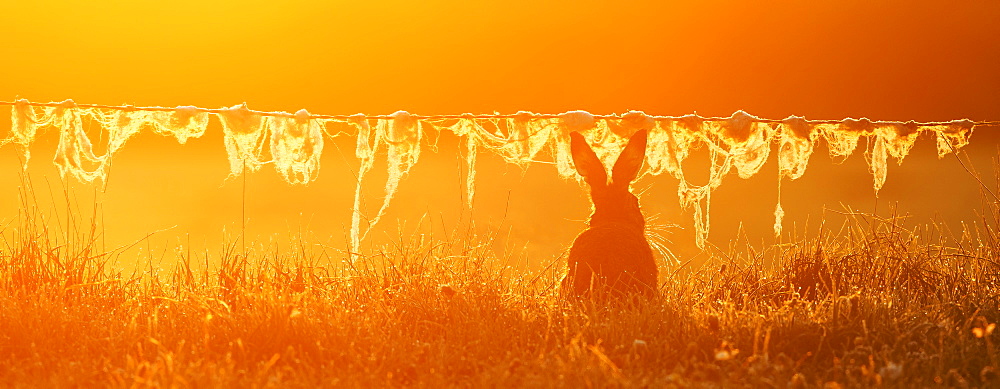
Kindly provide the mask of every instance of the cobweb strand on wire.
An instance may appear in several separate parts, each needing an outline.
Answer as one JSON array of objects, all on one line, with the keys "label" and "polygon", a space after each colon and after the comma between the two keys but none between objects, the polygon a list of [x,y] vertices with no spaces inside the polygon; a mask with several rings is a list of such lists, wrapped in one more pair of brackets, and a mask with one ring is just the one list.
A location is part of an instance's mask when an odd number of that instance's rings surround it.
[{"label": "cobweb strand on wire", "polygon": [[[448,131],[463,139],[466,178],[463,187],[466,206],[472,208],[475,194],[477,156],[481,149],[499,155],[508,163],[525,167],[546,157],[554,163],[559,177],[581,181],[573,166],[569,146],[569,133],[581,132],[607,167],[611,166],[631,135],[640,130],[649,130],[645,175],[668,174],[678,180],[678,199],[682,207],[693,214],[697,246],[705,248],[710,228],[711,193],[733,172],[745,179],[755,176],[774,151],[778,165],[778,197],[775,209],[774,234],[779,235],[782,227],[781,182],[803,177],[818,140],[826,140],[831,158],[838,162],[855,153],[862,138],[866,138],[864,154],[873,178],[873,189],[876,195],[886,181],[889,157],[901,164],[922,132],[934,134],[939,158],[967,144],[975,126],[996,125],[1000,122],[974,122],[968,119],[929,123],[872,121],[867,119],[852,119],[811,121],[794,115],[782,120],[762,119],[741,111],[724,118],[708,118],[695,115],[673,116],[651,116],[635,110],[621,115],[593,115],[582,110],[553,115],[522,112],[511,115],[452,115],[418,116],[401,110],[390,115],[314,115],[303,109],[295,113],[253,111],[243,104],[228,108],[212,109],[184,106],[174,108],[90,105],[76,104],[71,100],[55,103],[34,103],[23,99],[0,103],[12,106],[12,134],[0,144],[13,143],[19,150],[26,169],[30,156],[30,146],[42,129],[55,128],[60,134],[54,162],[62,174],[87,182],[105,180],[113,157],[131,137],[146,129],[182,142],[204,135],[211,115],[221,123],[232,178],[270,163],[287,183],[305,185],[318,178],[326,125],[334,121],[353,127],[356,140],[355,156],[359,161],[351,224],[351,252],[357,253],[366,235],[384,215],[403,180],[418,161],[426,131]],[[385,158],[388,172],[381,204],[374,217],[365,218],[361,206],[363,182],[377,158]],[[706,148],[710,162],[707,184],[695,185],[686,178],[685,162],[693,150]],[[98,153],[83,126],[84,117],[94,120],[100,128],[104,152]]]}]

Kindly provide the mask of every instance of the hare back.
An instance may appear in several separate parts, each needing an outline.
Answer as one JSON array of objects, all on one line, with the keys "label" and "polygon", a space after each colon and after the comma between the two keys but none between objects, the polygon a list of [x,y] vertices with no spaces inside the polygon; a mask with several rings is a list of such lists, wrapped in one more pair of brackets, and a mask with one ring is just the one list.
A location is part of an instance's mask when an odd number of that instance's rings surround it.
[{"label": "hare back", "polygon": [[564,281],[564,287],[571,287],[576,294],[582,294],[595,285],[607,285],[613,289],[623,291],[656,288],[658,281],[658,270],[650,245],[641,231],[617,223],[605,226],[587,229],[578,236],[571,247],[569,257],[569,273]]}]

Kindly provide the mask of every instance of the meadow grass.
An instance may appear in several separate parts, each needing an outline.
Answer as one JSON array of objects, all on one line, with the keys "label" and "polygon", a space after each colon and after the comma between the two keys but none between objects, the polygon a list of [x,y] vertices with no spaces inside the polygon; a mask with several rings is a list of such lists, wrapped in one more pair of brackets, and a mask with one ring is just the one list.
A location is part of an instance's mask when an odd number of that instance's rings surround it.
[{"label": "meadow grass", "polygon": [[100,230],[92,223],[79,227],[67,222],[58,232],[27,204],[18,225],[4,229],[0,262],[0,387],[639,387],[999,387],[996,321],[1000,316],[1000,236],[985,221],[980,229],[954,237],[938,228],[903,229],[896,220],[855,214],[843,229],[759,252],[749,249],[715,252],[703,266],[664,266],[656,298],[618,301],[570,300],[560,297],[557,285],[565,264],[540,272],[527,272],[495,254],[492,238],[458,237],[436,240],[420,235],[406,236],[381,251],[349,260],[303,244],[288,250],[243,249],[234,244],[222,249],[220,266],[206,267],[205,258],[181,252],[172,271],[149,268],[128,275],[110,265],[121,251],[97,251]]}]

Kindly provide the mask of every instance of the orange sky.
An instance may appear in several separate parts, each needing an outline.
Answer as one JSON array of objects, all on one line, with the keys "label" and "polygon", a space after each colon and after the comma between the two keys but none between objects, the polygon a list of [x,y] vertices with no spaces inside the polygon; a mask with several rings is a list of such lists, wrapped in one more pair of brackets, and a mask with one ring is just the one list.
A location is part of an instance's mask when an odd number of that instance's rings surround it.
[{"label": "orange sky", "polygon": [[[819,2],[786,1],[764,8],[752,3],[704,1],[686,5],[660,1],[633,2],[441,1],[219,1],[131,2],[8,1],[0,4],[0,101],[21,97],[36,101],[72,99],[82,103],[220,107],[246,102],[254,109],[340,114],[386,114],[401,109],[420,114],[514,112],[520,110],[550,113],[579,109],[601,114],[639,110],[658,115],[699,114],[727,116],[739,108],[761,117],[780,118],[793,114],[822,120],[864,116],[882,120],[1000,120],[1000,2],[906,2],[907,7],[865,1]],[[177,225],[162,239],[169,240],[188,232],[210,244],[221,238],[221,227],[235,228],[243,211],[239,182],[223,182],[227,167],[219,127],[214,122],[205,138],[180,146],[170,139],[147,134],[131,141],[115,162],[107,192],[99,195],[110,240],[124,243],[155,230]],[[483,156],[480,193],[492,193],[478,202],[475,217],[483,224],[500,219],[509,207],[504,225],[545,247],[568,246],[589,211],[583,191],[558,179],[550,167],[532,167],[527,174]],[[259,236],[302,228],[342,244],[353,184],[352,140],[342,139],[327,146],[319,182],[307,188],[288,187],[269,169],[250,177],[246,209]],[[896,201],[925,221],[936,213],[972,218],[978,193],[957,162],[928,157],[933,141],[925,138],[902,167],[892,167],[880,203]],[[789,223],[817,217],[823,206],[871,207],[870,177],[859,154],[843,165],[832,166],[821,148],[802,181],[784,186]],[[455,221],[461,192],[456,156],[445,147],[438,156],[428,152],[399,193],[392,217],[413,223],[424,213]],[[767,237],[774,204],[774,162],[749,183],[731,176],[715,197],[713,239],[723,247],[742,221],[757,237]],[[691,216],[676,209],[676,182],[665,179],[654,182],[642,205],[685,226]],[[50,164],[54,139],[41,140],[32,168],[59,186]],[[0,179],[8,189],[16,186],[18,166],[10,145],[0,149]],[[984,171],[996,145],[995,129],[981,129],[972,138]],[[0,194],[0,220],[17,216],[15,189]],[[944,188],[936,184],[955,177],[961,182]],[[690,237],[678,233],[679,247]],[[10,124],[2,117],[0,135]],[[572,201],[551,201],[548,195]]]}]

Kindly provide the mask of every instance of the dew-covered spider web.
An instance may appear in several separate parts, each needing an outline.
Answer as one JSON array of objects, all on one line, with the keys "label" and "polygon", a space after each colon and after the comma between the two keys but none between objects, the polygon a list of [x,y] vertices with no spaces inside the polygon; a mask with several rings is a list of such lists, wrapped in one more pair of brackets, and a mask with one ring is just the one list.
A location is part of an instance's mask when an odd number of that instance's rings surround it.
[{"label": "dew-covered spider web", "polygon": [[[401,111],[388,115],[314,115],[303,109],[294,113],[253,111],[243,104],[228,108],[210,109],[188,106],[172,108],[76,104],[72,100],[56,103],[36,103],[21,99],[0,104],[12,105],[12,133],[0,145],[12,144],[19,149],[25,169],[30,159],[30,146],[43,129],[53,128],[60,134],[54,162],[62,174],[85,182],[104,181],[115,154],[136,134],[145,130],[172,137],[181,143],[203,135],[213,114],[222,125],[231,178],[271,164],[288,184],[306,185],[318,178],[325,137],[356,136],[355,156],[359,162],[350,232],[352,252],[357,252],[363,239],[385,213],[404,178],[417,162],[430,134],[449,132],[461,138],[466,177],[463,187],[466,206],[471,208],[475,197],[477,156],[481,151],[497,154],[509,163],[525,167],[537,163],[554,164],[559,177],[583,182],[574,170],[569,147],[569,133],[580,132],[594,148],[599,158],[610,168],[631,135],[640,130],[649,131],[644,174],[668,174],[678,180],[677,196],[681,206],[693,215],[697,245],[704,249],[710,229],[711,194],[733,173],[745,180],[756,175],[772,153],[776,153],[779,177],[774,226],[776,236],[782,229],[781,182],[802,177],[819,139],[826,140],[831,158],[839,162],[856,152],[864,137],[864,156],[868,164],[876,195],[886,181],[890,156],[900,165],[921,133],[935,134],[939,158],[966,146],[975,126],[996,125],[1000,122],[974,122],[968,119],[926,123],[853,119],[812,121],[795,115],[782,120],[762,119],[739,110],[729,117],[675,116],[651,116],[637,110],[618,115],[595,115],[579,110],[551,116],[522,111],[512,115],[450,115],[420,116]],[[387,174],[381,205],[375,215],[364,215],[361,209],[362,188],[376,159],[385,159]],[[686,177],[691,170],[684,163],[694,150],[707,149],[710,162],[707,182],[693,183]],[[104,152],[99,152],[84,127],[84,117],[98,124]],[[354,132],[329,133],[326,128],[331,122],[349,126]]]}]

